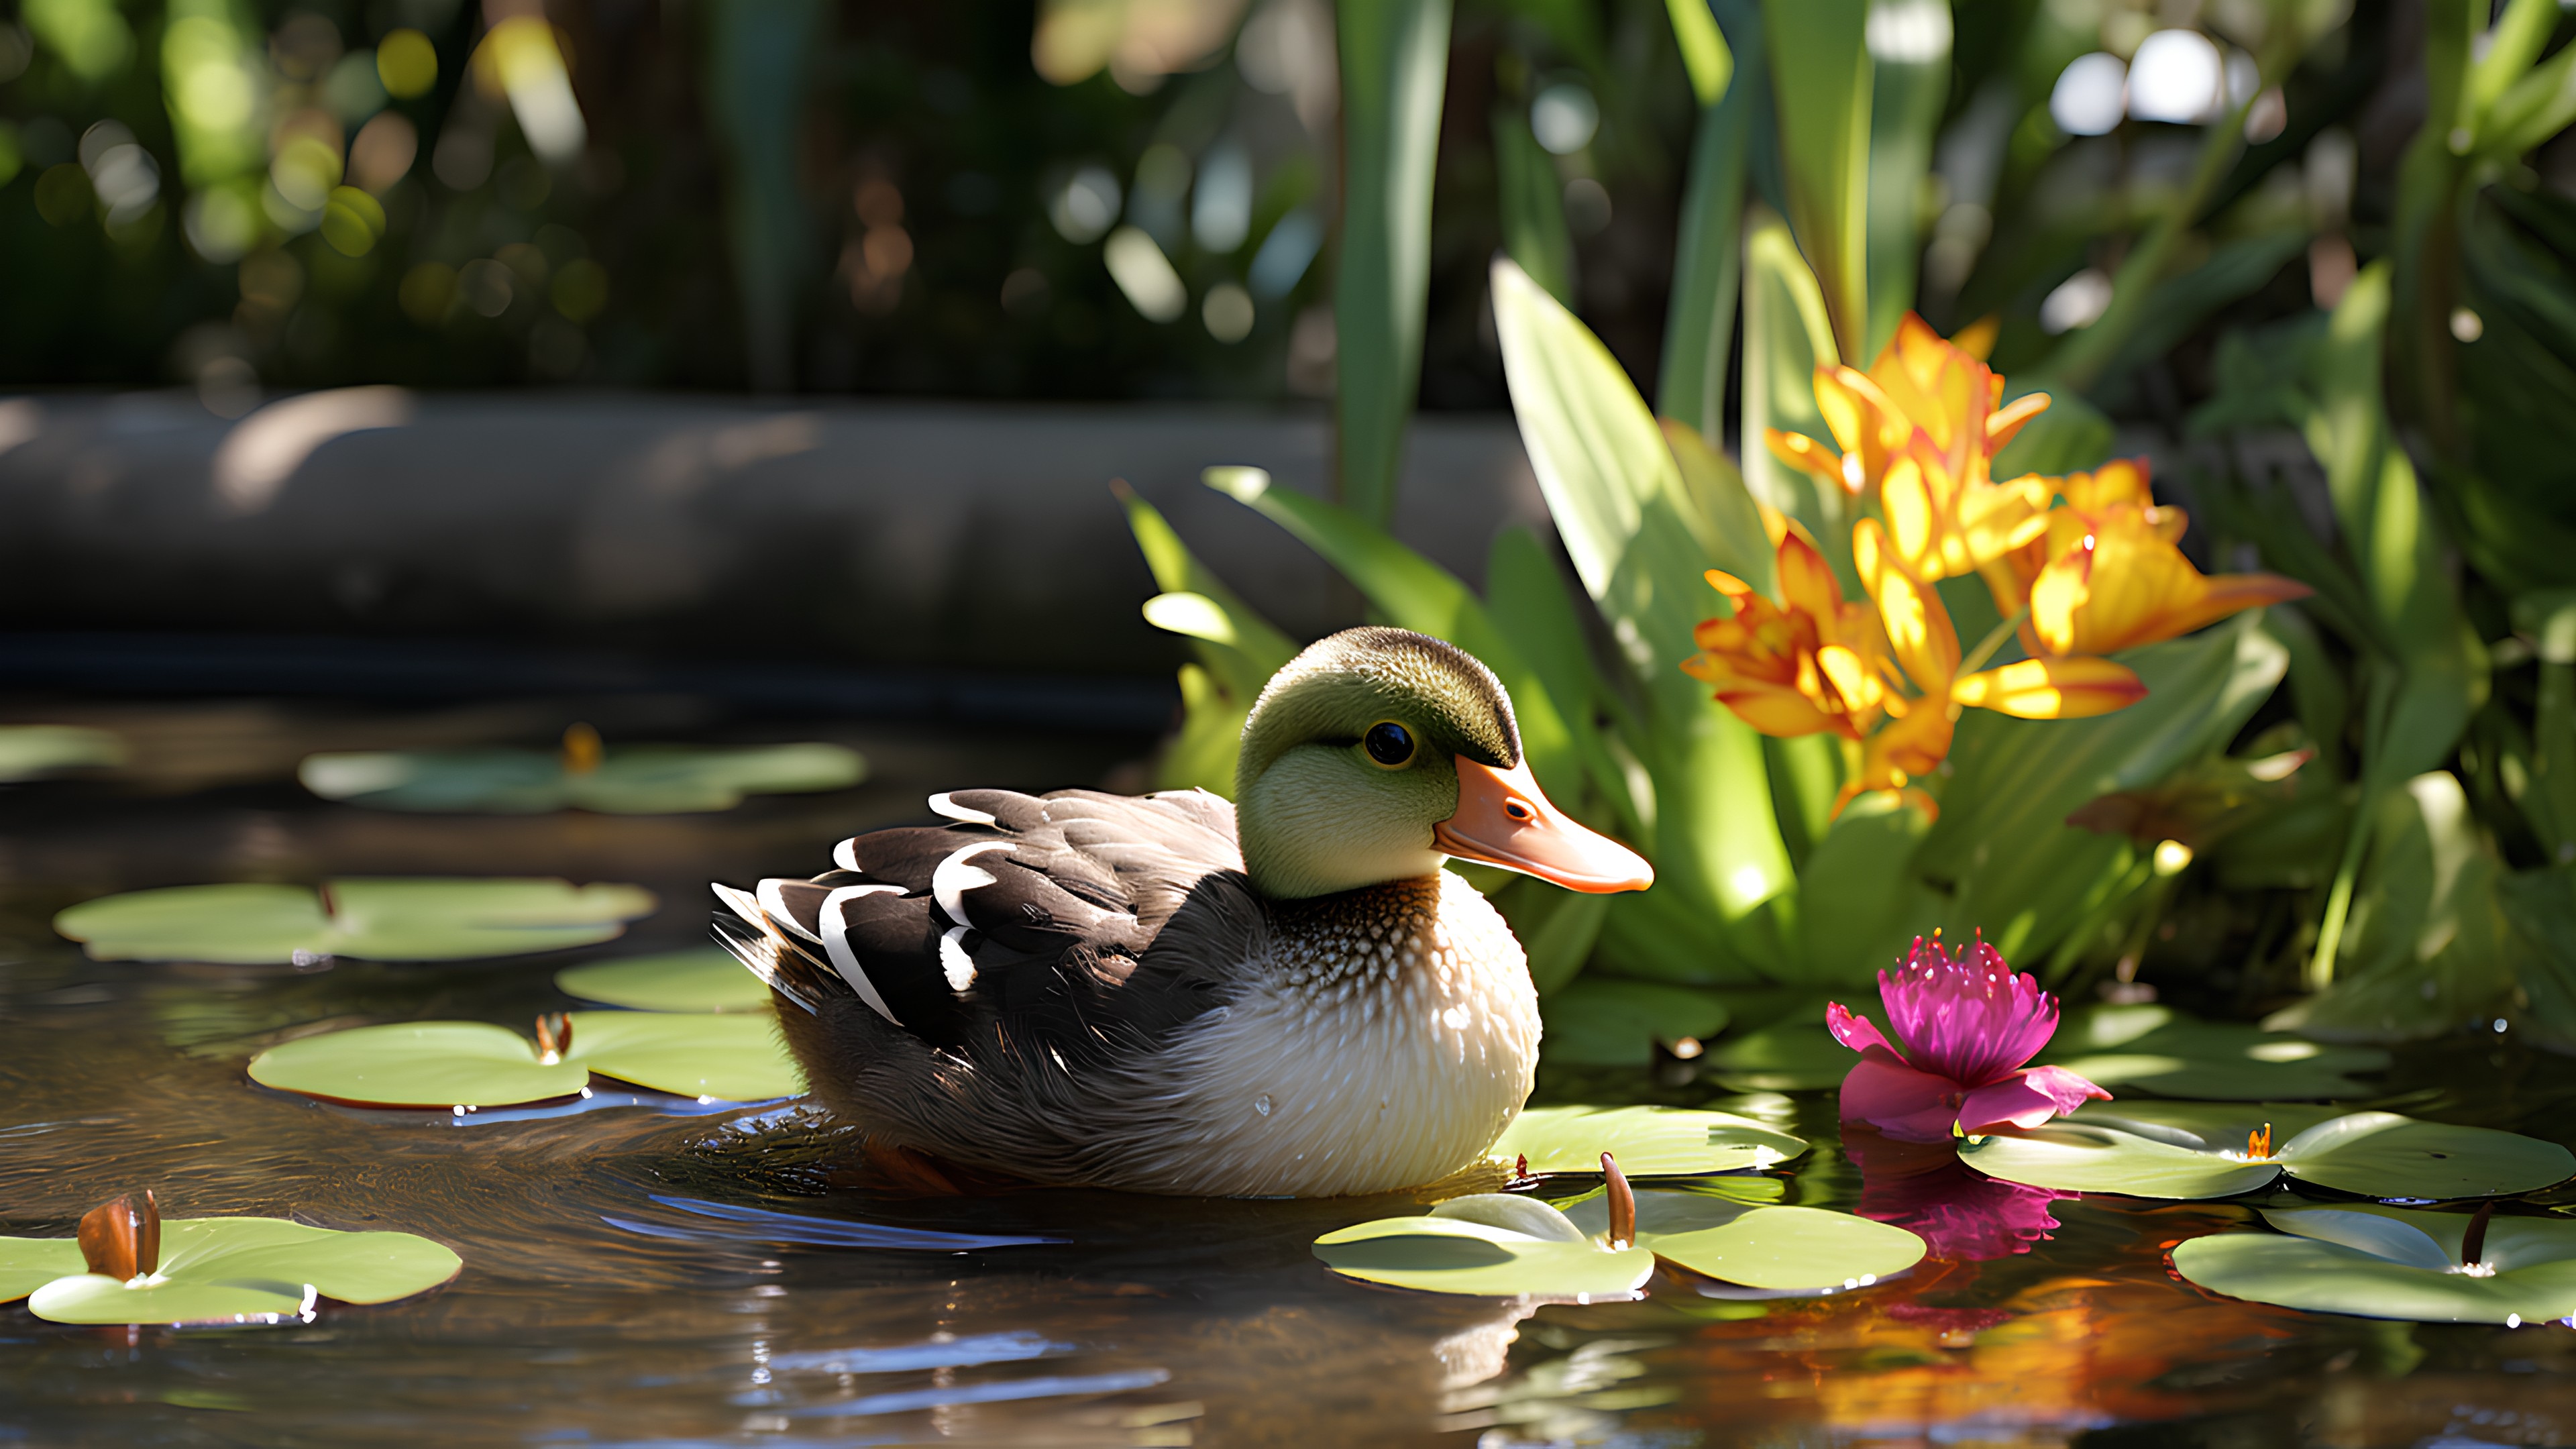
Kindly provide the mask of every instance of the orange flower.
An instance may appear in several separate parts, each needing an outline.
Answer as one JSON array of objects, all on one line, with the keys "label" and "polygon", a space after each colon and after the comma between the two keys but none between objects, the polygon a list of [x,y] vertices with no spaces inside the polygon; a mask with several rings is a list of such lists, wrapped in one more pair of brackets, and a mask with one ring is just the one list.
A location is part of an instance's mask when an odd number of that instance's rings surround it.
[{"label": "orange flower", "polygon": [[2174,638],[2246,609],[2305,596],[2312,592],[2305,584],[2269,573],[2202,576],[2144,509],[2118,503],[2087,520],[2087,531],[2040,570],[2029,591],[2031,629],[2041,647],[2052,655],[2108,653]]},{"label": "orange flower", "polygon": [[1927,582],[1980,571],[2041,539],[2047,531],[2052,480],[2031,476],[2000,485],[1955,472],[1925,433],[1918,432],[1909,448],[1892,462],[1881,481],[1881,503],[1892,545],[1909,570]]},{"label": "orange flower", "polygon": [[2004,382],[1973,354],[1942,338],[1916,314],[1908,313],[1890,344],[1866,373],[1841,365],[1817,368],[1814,384],[1816,402],[1840,453],[1805,435],[1769,429],[1765,438],[1778,456],[1827,484],[1858,496],[1878,487],[1893,463],[1921,438],[1942,461],[1946,474],[1964,488],[1988,482],[1991,456],[2049,403],[2046,395],[2034,394],[1998,409]]},{"label": "orange flower", "polygon": [[1681,665],[1685,671],[1716,686],[1716,697],[1762,733],[1787,737],[1829,730],[1857,741],[1877,716],[1885,693],[1878,661],[1882,647],[1868,606],[1844,601],[1829,565],[1803,529],[1790,522],[1783,530],[1774,555],[1782,603],[1774,603],[1731,574],[1709,570],[1708,581],[1734,603],[1734,617],[1702,621],[1694,637],[1702,652]]}]

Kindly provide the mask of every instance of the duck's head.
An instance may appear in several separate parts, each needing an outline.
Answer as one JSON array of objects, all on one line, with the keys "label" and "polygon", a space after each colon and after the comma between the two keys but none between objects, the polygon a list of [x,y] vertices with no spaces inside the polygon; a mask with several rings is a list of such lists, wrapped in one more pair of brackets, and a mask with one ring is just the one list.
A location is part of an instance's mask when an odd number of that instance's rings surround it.
[{"label": "duck's head", "polygon": [[1308,647],[1274,676],[1253,706],[1243,734],[1237,773],[1238,833],[1254,888],[1275,899],[1305,898],[1431,873],[1450,855],[1531,874],[1573,890],[1598,893],[1646,888],[1654,878],[1649,864],[1623,846],[1576,823],[1549,802],[1526,766],[1510,698],[1489,668],[1451,644],[1411,631],[1373,626],[1342,631]]}]

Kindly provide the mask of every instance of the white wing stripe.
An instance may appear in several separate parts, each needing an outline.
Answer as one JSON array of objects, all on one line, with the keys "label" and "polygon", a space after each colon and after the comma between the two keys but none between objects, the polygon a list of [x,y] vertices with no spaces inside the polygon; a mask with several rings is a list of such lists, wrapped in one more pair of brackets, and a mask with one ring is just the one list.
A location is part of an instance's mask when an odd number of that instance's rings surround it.
[{"label": "white wing stripe", "polygon": [[835,889],[826,897],[819,914],[824,933],[822,941],[835,967],[866,1004],[890,1023],[901,1026],[858,960],[847,939],[847,923],[842,910],[846,901],[871,894],[902,891],[900,885],[873,883]]},{"label": "white wing stripe", "polygon": [[948,791],[927,796],[928,809],[939,816],[964,823],[992,826],[998,826],[997,818],[993,814],[957,804]]},{"label": "white wing stripe", "polygon": [[791,912],[784,901],[783,886],[790,882],[780,878],[762,879],[757,888],[757,898],[760,905],[778,926],[809,941],[821,944],[821,938],[804,927]]},{"label": "white wing stripe", "polygon": [[986,870],[967,863],[976,855],[993,850],[1009,851],[1014,848],[1011,842],[1002,840],[982,840],[964,846],[950,854],[935,868],[932,881],[932,893],[936,903],[954,925],[963,926],[969,922],[962,900],[963,892],[996,883],[996,877]]},{"label": "white wing stripe", "polygon": [[963,992],[970,988],[976,980],[976,968],[970,955],[961,941],[969,928],[957,925],[943,933],[939,946],[943,971],[952,991]]}]

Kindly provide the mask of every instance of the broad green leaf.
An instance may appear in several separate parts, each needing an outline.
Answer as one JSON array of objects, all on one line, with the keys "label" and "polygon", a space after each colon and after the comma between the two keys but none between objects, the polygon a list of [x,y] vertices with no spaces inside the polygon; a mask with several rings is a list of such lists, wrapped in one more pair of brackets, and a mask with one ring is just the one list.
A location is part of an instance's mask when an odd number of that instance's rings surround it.
[{"label": "broad green leaf", "polygon": [[[1999,481],[2033,474],[2054,475],[2095,469],[2110,459],[2115,441],[2114,424],[2081,395],[2066,388],[2049,391],[2050,406],[2030,421],[1990,461],[1991,476]],[[2011,401],[2043,389],[2024,386],[2009,389]]]},{"label": "broad green leaf", "polygon": [[1541,1054],[1550,1060],[1595,1065],[1642,1066],[1652,1062],[1654,1041],[1714,1037],[1729,1021],[1728,1010],[1713,994],[1681,987],[1590,975],[1547,997],[1543,1003],[1546,1027]]},{"label": "broad green leaf", "polygon": [[623,933],[624,923],[656,909],[653,894],[633,885],[574,885],[561,880],[533,878],[357,878],[326,882],[320,894],[307,887],[269,884],[227,884],[164,888],[99,898],[67,909],[55,916],[54,927],[99,960],[187,960],[232,963],[276,963],[329,956],[396,961],[465,959],[536,952],[609,940]]},{"label": "broad green leaf", "polygon": [[1492,898],[1525,951],[1534,987],[1544,999],[1568,985],[1583,971],[1597,945],[1608,910],[1608,896],[1572,892],[1526,877]]},{"label": "broad green leaf", "polygon": [[38,1317],[57,1322],[85,1324],[275,1322],[299,1319],[310,1312],[314,1296],[357,1304],[382,1303],[426,1291],[455,1277],[463,1264],[453,1251],[426,1238],[402,1232],[339,1232],[272,1218],[166,1219],[162,1224],[161,1259],[155,1274],[128,1282],[85,1272],[77,1244],[69,1240],[0,1239],[0,1293],[16,1283],[10,1266],[38,1267],[66,1261],[60,1249],[69,1248],[67,1273],[32,1289],[28,1307]]},{"label": "broad green leaf", "polygon": [[1552,157],[1538,144],[1520,107],[1497,107],[1493,119],[1496,187],[1505,252],[1539,284],[1566,306],[1576,305],[1574,246],[1563,208],[1563,187]]},{"label": "broad green leaf", "polygon": [[1766,596],[1776,596],[1776,554],[1756,504],[1739,471],[1729,459],[1682,422],[1668,418],[1660,423],[1674,455],[1684,495],[1690,505],[1682,515],[1713,566],[1734,575]]},{"label": "broad green leaf", "polygon": [[1423,1291],[1481,1296],[1562,1298],[1582,1301],[1631,1297],[1653,1275],[1654,1254],[1638,1246],[1614,1252],[1592,1242],[1541,1238],[1461,1217],[1430,1215],[1376,1220],[1341,1229],[1317,1239],[1313,1251],[1332,1270],[1354,1278]]},{"label": "broad green leaf", "polygon": [[57,1278],[85,1272],[85,1258],[76,1240],[67,1237],[59,1239],[0,1237],[0,1303],[16,1301]]},{"label": "broad green leaf", "polygon": [[1741,388],[1741,465],[1752,496],[1804,524],[1832,558],[1848,560],[1844,505],[1838,491],[1820,491],[1808,476],[1777,458],[1764,440],[1768,430],[1801,433],[1833,446],[1833,438],[1814,401],[1814,372],[1842,360],[1822,292],[1784,222],[1764,208],[1754,207],[1743,240],[1744,361]]},{"label": "broad green leaf", "polygon": [[1766,0],[1762,7],[1778,118],[1788,209],[1801,251],[1810,259],[1833,321],[1839,352],[1863,358],[1867,318],[1869,181],[1873,64],[1867,44],[1869,0]]},{"label": "broad green leaf", "polygon": [[[2276,1103],[2252,1105],[2120,1101],[2091,1104],[2050,1126],[1971,1139],[1961,1159],[1985,1174],[2042,1187],[2190,1199],[2231,1196],[2262,1186],[2279,1173],[2337,1190],[2382,1197],[2455,1198],[2508,1195],[2535,1190],[2576,1175],[2576,1158],[2556,1144],[2495,1130],[2425,1122],[2385,1112],[2334,1114],[2331,1110]],[[2274,1149],[2268,1158],[2248,1158],[2248,1137],[2269,1124]]]},{"label": "broad green leaf", "polygon": [[1715,106],[1727,92],[1735,61],[1706,0],[1666,0],[1676,40],[1698,104],[1704,108]]},{"label": "broad green leaf", "polygon": [[[1923,1239],[1905,1229],[1844,1213],[1797,1206],[1755,1206],[1703,1194],[1648,1190],[1635,1193],[1637,1246],[1707,1276],[1759,1289],[1782,1291],[1850,1289],[1906,1271],[1925,1257]],[[1589,1236],[1608,1232],[1607,1196],[1597,1193],[1565,1207],[1566,1216]]]},{"label": "broad green leaf", "polygon": [[2459,1271],[2468,1216],[2356,1204],[2326,1208],[2265,1208],[2263,1217],[2284,1234],[2228,1233],[2189,1239],[2172,1250],[2173,1265],[2187,1280],[2216,1293],[2301,1310],[2432,1322],[2541,1323],[2576,1315],[2576,1224],[2558,1218],[2494,1217],[2488,1224],[2480,1262],[2494,1272],[2484,1276]]},{"label": "broad green leaf", "polygon": [[1899,322],[1915,301],[1917,268],[1924,244],[1921,192],[1931,168],[1933,144],[1948,93],[1953,26],[1946,0],[1868,0],[1865,40],[1871,74],[1866,161],[1866,305],[1864,344],[1854,355],[1874,357],[1893,339]]},{"label": "broad green leaf", "polygon": [[1599,1173],[1601,1153],[1610,1151],[1629,1176],[1680,1176],[1758,1168],[1796,1158],[1808,1149],[1806,1141],[1745,1118],[1722,1113],[1655,1107],[1597,1107],[1569,1106],[1526,1109],[1487,1151],[1487,1158],[1507,1164],[1526,1156],[1531,1174]]},{"label": "broad green leaf", "polygon": [[2390,1064],[2388,1053],[2372,1048],[2326,1045],[2240,1023],[2200,1021],[2162,1005],[2098,1006],[2068,1013],[2037,1062],[2063,1066],[2123,1095],[2135,1090],[2177,1098],[2230,1101],[2272,1101],[2359,1096],[2372,1090],[2346,1074],[2382,1070]]},{"label": "broad green leaf", "polygon": [[679,745],[610,746],[593,769],[569,769],[562,752],[504,749],[315,754],[299,765],[298,779],[317,796],[384,809],[423,812],[541,813],[570,808],[617,814],[702,813],[734,809],[749,794],[818,792],[846,788],[865,777],[864,761],[856,752],[835,744],[807,743],[749,748],[720,748]]},{"label": "broad green leaf", "polygon": [[1434,166],[1449,44],[1451,0],[1342,0],[1337,7],[1342,143],[1342,219],[1335,280],[1337,456],[1340,498],[1361,518],[1384,525],[1392,516],[1405,428],[1417,393],[1427,298]]},{"label": "broad green leaf", "polygon": [[1908,939],[1939,918],[1942,903],[1907,867],[1933,823],[1917,800],[1875,791],[1852,802],[1832,824],[1800,870],[1798,885],[1799,924],[1806,968],[1801,981],[1820,986],[1865,986],[1901,956]]},{"label": "broad green leaf", "polygon": [[[1675,263],[1656,393],[1657,411],[1699,432],[1713,448],[1722,441],[1728,361],[1733,342],[1740,272],[1740,231],[1745,199],[1747,154],[1757,103],[1753,86],[1726,86],[1720,78],[1721,99],[1702,91],[1700,115],[1692,146],[1675,246]],[[1687,30],[1694,18],[1724,47],[1706,0],[1670,0],[1677,34],[1683,34],[1686,59],[1691,53]],[[1702,68],[1693,64],[1694,85],[1702,80]]]},{"label": "broad green leaf", "polygon": [[559,970],[553,978],[558,989],[569,995],[612,1006],[649,1011],[685,1012],[766,1011],[772,1006],[769,988],[724,950],[714,947],[582,964]]},{"label": "broad green leaf", "polygon": [[1969,711],[1957,729],[1941,816],[1915,856],[1913,870],[1935,889],[1953,892],[1944,925],[1959,939],[1979,929],[2011,960],[2046,954],[2138,863],[2134,843],[2066,825],[2067,816],[2101,795],[2152,785],[2194,759],[2223,746],[2275,687],[2287,668],[2286,653],[2248,615],[2196,635],[2127,652],[2123,658],[2149,687],[2145,701],[2090,720],[2018,721],[1985,711]]},{"label": "broad green leaf", "polygon": [[65,770],[96,767],[110,767],[124,763],[128,754],[122,738],[107,730],[65,725],[0,725],[0,782],[27,780]]},{"label": "broad green leaf", "polygon": [[[1799,1013],[1757,1031],[1722,1041],[1703,1054],[1703,1063],[1725,1086],[1738,1091],[1799,1091],[1838,1087],[1860,1056],[1836,1041],[1821,1020],[1821,1011]],[[1846,1002],[1857,1010],[1862,1003]]]},{"label": "broad green leaf", "polygon": [[1591,794],[1557,801],[1584,818],[1592,818],[1586,807],[1590,799],[1605,800],[1620,832],[1634,840],[1647,835],[1642,823],[1651,817],[1651,802],[1640,805],[1633,784],[1607,747],[1595,719],[1607,688],[1599,675],[1575,597],[1567,587],[1552,551],[1526,528],[1515,526],[1498,531],[1488,556],[1486,608],[1492,625],[1542,684],[1550,706],[1569,733],[1574,753],[1590,783]]},{"label": "broad green leaf", "polygon": [[504,1027],[468,1022],[391,1023],[300,1038],[266,1050],[250,1061],[249,1075],[263,1085],[339,1101],[398,1107],[495,1107],[572,1096],[582,1091],[592,1072],[676,1095],[743,1101],[770,1100],[803,1092],[801,1075],[779,1038],[775,1019],[765,1014],[724,1015],[613,1011],[568,1012],[572,1043],[557,1062],[545,1062],[532,1043]]},{"label": "broad green leaf", "polygon": [[2517,980],[2526,1002],[2517,1025],[2545,1047],[2563,1053],[2576,1053],[2576,866],[2564,865],[2544,870],[2509,873],[2499,881],[2498,900],[2511,931],[2508,939]]}]

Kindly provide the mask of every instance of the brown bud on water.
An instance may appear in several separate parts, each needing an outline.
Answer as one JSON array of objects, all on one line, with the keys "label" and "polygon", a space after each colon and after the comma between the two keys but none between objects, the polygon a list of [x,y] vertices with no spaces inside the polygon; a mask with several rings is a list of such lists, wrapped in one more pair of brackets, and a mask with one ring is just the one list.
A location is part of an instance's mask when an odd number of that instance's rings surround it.
[{"label": "brown bud on water", "polygon": [[1601,1163],[1605,1178],[1609,1223],[1609,1246],[1614,1249],[1625,1249],[1634,1245],[1636,1233],[1636,1208],[1634,1195],[1626,1178],[1610,1152],[1601,1153]]},{"label": "brown bud on water", "polygon": [[155,1195],[147,1191],[139,1214],[130,1196],[122,1196],[89,1211],[80,1221],[76,1236],[88,1271],[124,1281],[153,1273],[158,1267],[161,1223]]},{"label": "brown bud on water", "polygon": [[542,1064],[552,1065],[561,1061],[570,1048],[572,1040],[572,1026],[568,1013],[548,1013],[537,1016],[535,1024],[535,1032]]}]

